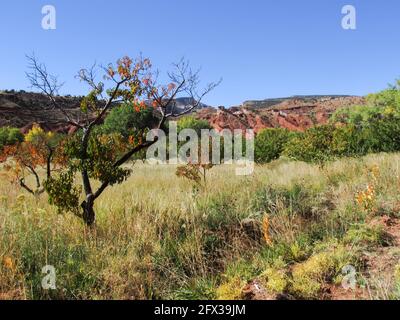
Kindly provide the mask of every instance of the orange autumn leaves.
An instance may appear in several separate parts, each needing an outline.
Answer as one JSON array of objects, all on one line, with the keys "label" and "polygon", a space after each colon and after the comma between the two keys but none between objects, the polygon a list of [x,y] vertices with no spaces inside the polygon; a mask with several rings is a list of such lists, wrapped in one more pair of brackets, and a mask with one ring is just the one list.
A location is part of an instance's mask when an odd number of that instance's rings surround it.
[{"label": "orange autumn leaves", "polygon": [[150,60],[141,58],[134,60],[126,56],[117,61],[116,68],[111,63],[106,69],[105,79],[112,80],[116,83],[121,83],[127,89],[120,89],[118,92],[118,96],[122,97],[126,101],[131,102],[136,112],[139,112],[148,106],[152,106],[154,109],[164,107],[164,103],[174,96],[177,86],[174,82],[161,86],[156,85],[157,74],[152,74],[151,69],[152,65]]},{"label": "orange autumn leaves", "polygon": [[145,107],[147,107],[145,102],[143,101],[139,101],[141,102],[137,102],[133,104],[134,109],[136,112],[140,112],[145,109],[147,108]]},{"label": "orange autumn leaves", "polygon": [[[10,178],[12,182],[17,182],[25,176],[25,173],[36,174],[36,168],[41,167],[46,167],[50,156],[52,159],[54,164],[62,166],[66,161],[61,152],[56,152],[56,146],[58,145],[60,137],[51,132],[45,132],[39,125],[34,124],[31,130],[26,134],[23,142],[4,147],[0,154],[0,162],[4,162]],[[12,159],[11,163],[7,160]]]}]

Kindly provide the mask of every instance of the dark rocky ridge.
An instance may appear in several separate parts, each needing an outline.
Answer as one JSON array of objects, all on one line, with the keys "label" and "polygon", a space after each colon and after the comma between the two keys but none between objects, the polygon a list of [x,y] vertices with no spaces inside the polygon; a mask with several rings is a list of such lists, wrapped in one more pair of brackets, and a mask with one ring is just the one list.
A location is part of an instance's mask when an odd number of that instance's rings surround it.
[{"label": "dark rocky ridge", "polygon": [[[223,108],[212,108],[204,104],[195,113],[196,117],[206,120],[217,130],[230,129],[242,129],[251,128],[258,132],[265,128],[275,128],[282,127],[291,130],[301,131],[314,125],[326,123],[333,112],[342,107],[347,106],[365,104],[364,98],[354,96],[327,95],[323,96],[297,96],[286,98],[269,99],[257,101],[246,101],[240,106],[227,109]],[[34,123],[38,123],[46,130],[68,133],[76,129],[65,123],[65,118],[61,111],[53,107],[50,101],[45,95],[38,93],[7,91],[0,91],[0,126],[10,126],[20,128],[24,132],[31,128]],[[56,99],[71,115],[80,116],[80,104],[82,97],[60,96]],[[178,98],[176,102],[175,110],[180,113],[191,104],[190,98]]]},{"label": "dark rocky ridge", "polygon": [[[18,92],[12,91],[0,91],[0,127],[4,126],[8,126],[20,128],[24,132],[30,129],[34,123],[38,124],[44,129],[50,131],[54,131],[67,133],[73,131],[74,128],[65,123],[65,117],[61,111],[54,108],[49,98],[43,94],[21,91]],[[80,104],[83,97],[67,96],[57,96],[56,100],[68,113],[74,115],[74,118],[84,119],[84,115],[80,111]],[[184,111],[192,103],[190,98],[179,98],[175,100],[174,112],[178,113]],[[210,106],[201,103],[200,108],[207,108]]]},{"label": "dark rocky ridge", "polygon": [[[69,129],[65,122],[65,118],[61,111],[54,108],[50,100],[45,95],[38,93],[33,93],[21,91],[20,92],[8,91],[0,92],[0,126],[10,126],[23,129],[30,126],[34,123],[37,123],[41,125],[43,129],[56,131],[67,132]],[[64,107],[67,112],[76,116],[80,116],[80,104],[82,97],[64,96],[60,96],[55,98],[59,104]]]},{"label": "dark rocky ridge", "polygon": [[258,108],[269,108],[288,100],[300,100],[304,102],[310,103],[314,103],[315,101],[319,101],[335,99],[340,98],[347,98],[352,96],[346,95],[295,95],[295,96],[279,98],[272,98],[261,100],[249,100],[242,103],[243,107]]}]

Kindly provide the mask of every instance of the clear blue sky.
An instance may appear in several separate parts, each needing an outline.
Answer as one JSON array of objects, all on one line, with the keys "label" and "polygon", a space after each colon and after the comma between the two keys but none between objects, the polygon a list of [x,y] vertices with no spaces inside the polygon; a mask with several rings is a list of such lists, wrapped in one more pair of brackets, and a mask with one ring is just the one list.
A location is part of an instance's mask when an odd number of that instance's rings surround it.
[{"label": "clear blue sky", "polygon": [[[144,1],[128,0],[67,0],[2,0],[0,6],[0,89],[29,89],[25,76],[26,66],[25,54],[33,52],[66,82],[63,93],[84,94],[86,89],[73,77],[81,67],[89,66],[95,61],[106,64],[124,55],[135,56],[141,52],[152,60],[161,71],[167,70],[171,63],[183,56],[190,60],[192,65],[202,67],[202,79],[206,82],[223,77],[224,82],[204,101],[211,104],[228,106],[238,104],[245,100],[303,94],[351,94],[362,95],[385,88],[387,84],[400,76],[400,0],[235,0],[148,0]],[[341,8],[348,3],[357,8],[357,31],[347,31],[341,28]],[[41,7],[47,4],[53,4],[57,10],[57,29],[52,31],[41,29]]]}]

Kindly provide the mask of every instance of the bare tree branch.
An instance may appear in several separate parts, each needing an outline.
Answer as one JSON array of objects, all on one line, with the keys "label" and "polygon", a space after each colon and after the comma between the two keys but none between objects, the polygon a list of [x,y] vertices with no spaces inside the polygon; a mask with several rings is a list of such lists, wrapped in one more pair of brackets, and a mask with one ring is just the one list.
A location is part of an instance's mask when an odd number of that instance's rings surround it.
[{"label": "bare tree branch", "polygon": [[31,84],[31,88],[35,88],[39,90],[48,97],[52,104],[54,108],[60,111],[66,118],[66,123],[73,125],[79,128],[83,127],[76,121],[72,120],[72,116],[58,103],[56,99],[56,95],[58,95],[59,90],[63,85],[65,83],[59,83],[58,78],[48,73],[46,66],[43,64],[39,63],[37,59],[33,53],[31,56],[25,55],[28,60],[28,67],[31,71],[26,73],[26,75]]}]

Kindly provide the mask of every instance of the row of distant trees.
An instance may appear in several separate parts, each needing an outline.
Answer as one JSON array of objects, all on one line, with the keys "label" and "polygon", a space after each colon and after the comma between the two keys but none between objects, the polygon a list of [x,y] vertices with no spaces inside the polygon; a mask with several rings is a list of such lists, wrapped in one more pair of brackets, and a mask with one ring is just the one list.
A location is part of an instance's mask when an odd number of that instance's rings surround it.
[{"label": "row of distant trees", "polygon": [[267,129],[263,131],[256,137],[255,148],[255,160],[259,163],[266,163],[284,156],[296,160],[315,163],[322,165],[327,161],[333,160],[342,157],[358,157],[369,153],[390,152],[400,151],[400,81],[393,86],[376,94],[372,94],[367,97],[367,105],[359,106],[351,106],[338,110],[331,118],[329,124],[312,127],[304,132],[293,132],[283,129]]}]

